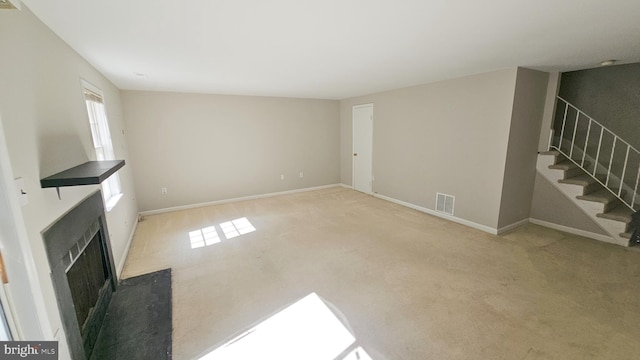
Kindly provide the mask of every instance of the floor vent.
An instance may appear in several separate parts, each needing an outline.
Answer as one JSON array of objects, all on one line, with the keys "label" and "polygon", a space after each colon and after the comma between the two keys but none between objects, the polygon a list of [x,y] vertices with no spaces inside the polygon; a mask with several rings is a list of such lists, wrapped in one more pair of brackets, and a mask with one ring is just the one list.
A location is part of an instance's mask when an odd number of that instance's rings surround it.
[{"label": "floor vent", "polygon": [[437,193],[436,198],[436,211],[445,213],[450,215],[454,215],[454,206],[455,198],[454,196],[441,193]]}]

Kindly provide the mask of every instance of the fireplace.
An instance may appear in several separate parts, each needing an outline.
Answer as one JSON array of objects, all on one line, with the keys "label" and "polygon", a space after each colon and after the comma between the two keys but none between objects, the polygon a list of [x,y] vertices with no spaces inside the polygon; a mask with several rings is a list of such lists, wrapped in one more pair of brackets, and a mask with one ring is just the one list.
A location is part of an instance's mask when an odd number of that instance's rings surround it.
[{"label": "fireplace", "polygon": [[95,306],[108,288],[108,284],[109,275],[103,254],[99,231],[90,241],[66,273],[75,309],[78,322],[81,326],[81,332],[84,332],[86,326],[94,312]]},{"label": "fireplace", "polygon": [[42,234],[51,270],[51,275],[61,317],[72,359],[88,359],[93,349],[112,295],[116,288],[116,274],[107,229],[101,192],[97,191],[85,199],[43,231]]}]

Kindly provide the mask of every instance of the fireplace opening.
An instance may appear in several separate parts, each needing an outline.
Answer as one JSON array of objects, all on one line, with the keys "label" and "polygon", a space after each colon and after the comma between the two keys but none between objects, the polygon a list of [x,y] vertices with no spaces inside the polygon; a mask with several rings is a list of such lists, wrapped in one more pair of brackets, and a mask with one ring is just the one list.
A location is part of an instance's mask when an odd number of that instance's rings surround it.
[{"label": "fireplace opening", "polygon": [[92,319],[94,314],[100,310],[101,298],[106,296],[105,292],[110,290],[109,273],[101,245],[100,232],[97,232],[74,262],[68,269],[66,274],[76,314],[77,320],[84,339],[91,327]]}]

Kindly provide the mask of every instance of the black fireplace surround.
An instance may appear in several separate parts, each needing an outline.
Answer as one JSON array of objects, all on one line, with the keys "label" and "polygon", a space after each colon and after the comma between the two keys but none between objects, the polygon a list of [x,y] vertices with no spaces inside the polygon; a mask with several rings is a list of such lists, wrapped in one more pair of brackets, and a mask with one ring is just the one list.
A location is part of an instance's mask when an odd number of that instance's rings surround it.
[{"label": "black fireplace surround", "polygon": [[79,203],[42,232],[45,247],[51,270],[51,276],[65,333],[72,359],[77,360],[89,358],[92,351],[109,303],[117,285],[116,272],[109,237],[101,192],[98,190]]}]

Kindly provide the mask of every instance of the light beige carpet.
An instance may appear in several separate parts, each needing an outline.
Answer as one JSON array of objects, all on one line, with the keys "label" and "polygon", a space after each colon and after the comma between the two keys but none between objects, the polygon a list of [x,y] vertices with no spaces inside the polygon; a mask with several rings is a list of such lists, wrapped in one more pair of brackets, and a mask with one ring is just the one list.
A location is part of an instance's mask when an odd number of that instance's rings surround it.
[{"label": "light beige carpet", "polygon": [[640,359],[640,253],[530,224],[505,236],[495,236],[343,188],[328,189],[149,216],[139,224],[124,269],[123,278],[169,267],[173,268],[173,339],[174,359],[197,359],[309,294],[316,293],[344,317],[358,344],[374,359]]}]

